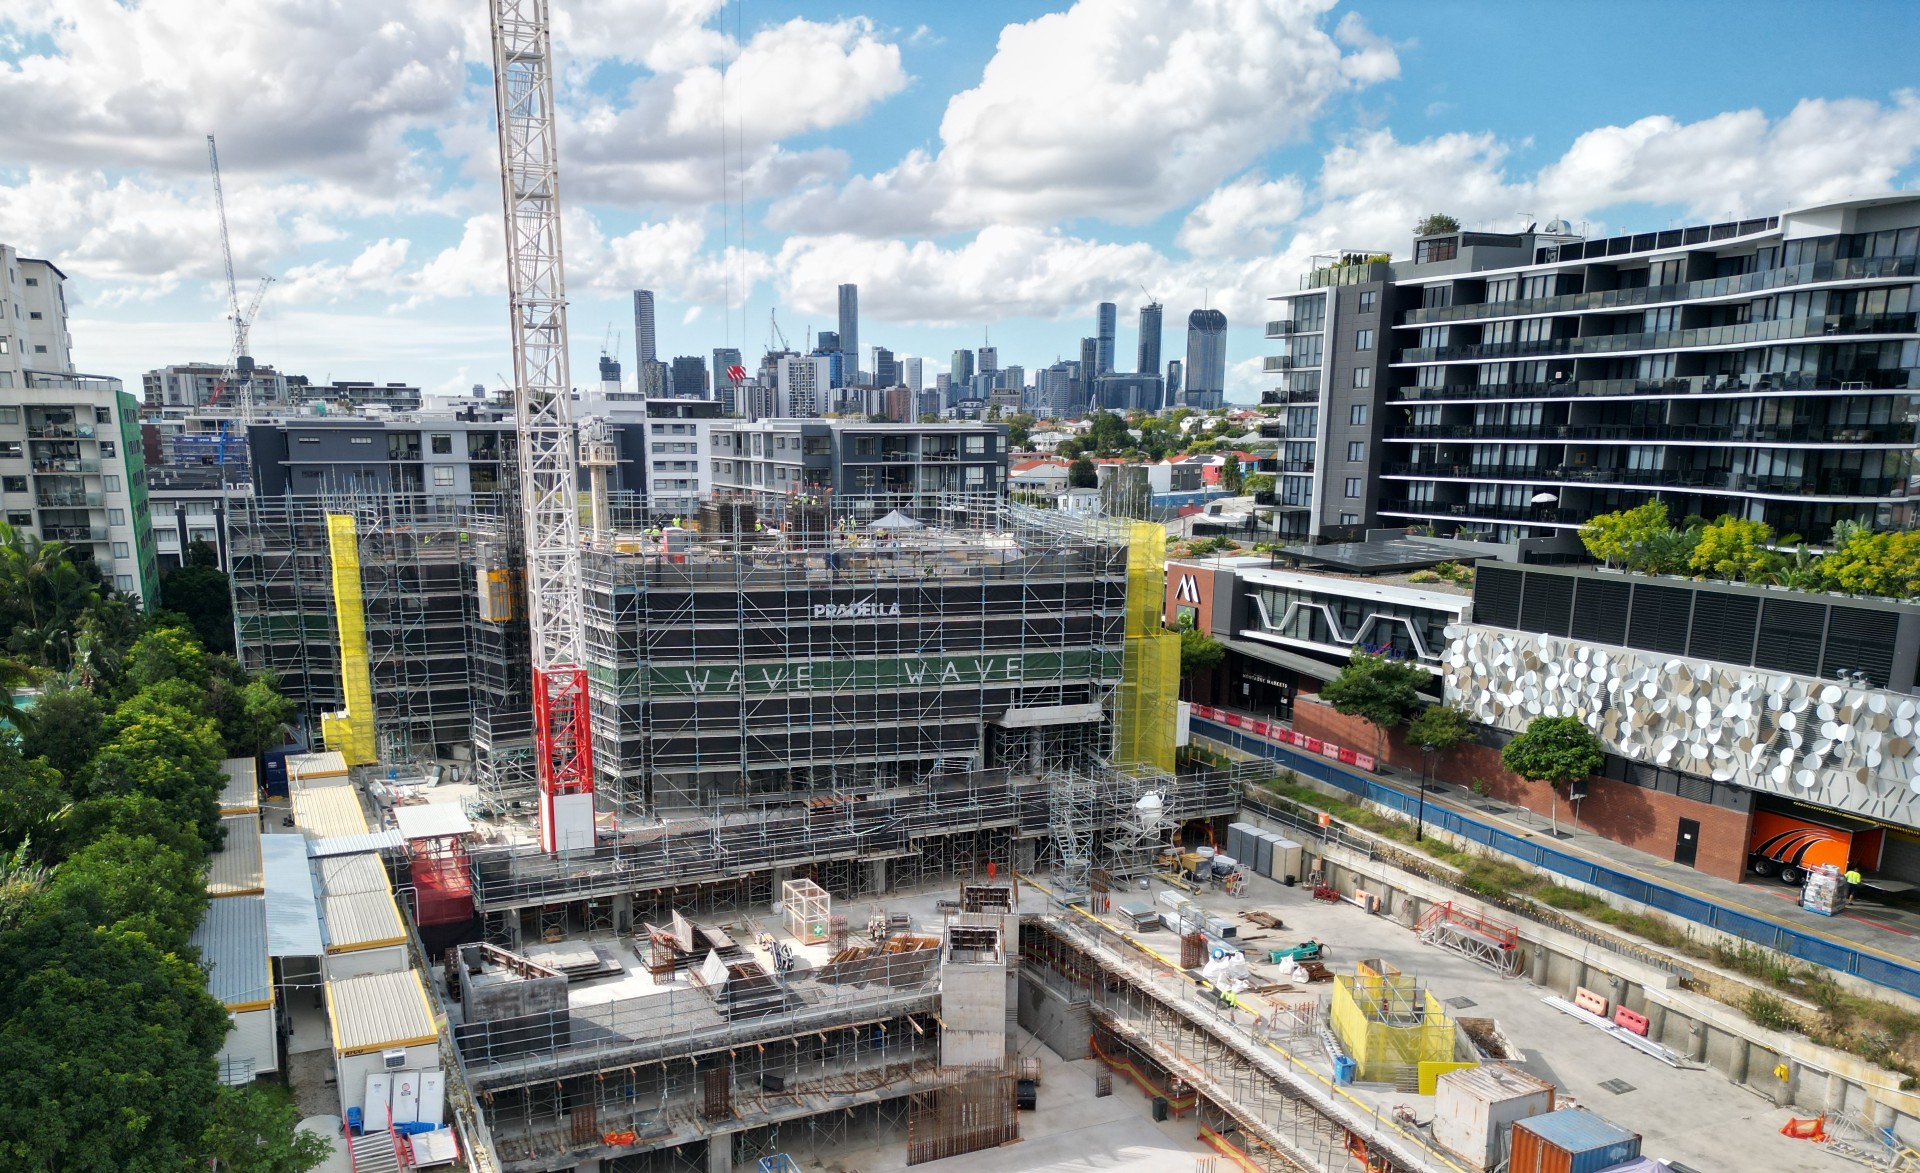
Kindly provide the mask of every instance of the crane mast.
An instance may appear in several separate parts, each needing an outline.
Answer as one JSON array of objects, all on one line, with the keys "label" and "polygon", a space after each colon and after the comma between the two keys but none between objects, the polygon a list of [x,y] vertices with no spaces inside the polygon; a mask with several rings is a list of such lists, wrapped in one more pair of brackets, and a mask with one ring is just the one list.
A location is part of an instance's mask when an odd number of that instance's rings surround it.
[{"label": "crane mast", "polygon": [[531,630],[534,716],[541,843],[548,853],[594,846],[592,755],[581,627],[581,580],[577,474],[571,411],[548,0],[491,0],[491,26],[505,224],[528,609]]}]

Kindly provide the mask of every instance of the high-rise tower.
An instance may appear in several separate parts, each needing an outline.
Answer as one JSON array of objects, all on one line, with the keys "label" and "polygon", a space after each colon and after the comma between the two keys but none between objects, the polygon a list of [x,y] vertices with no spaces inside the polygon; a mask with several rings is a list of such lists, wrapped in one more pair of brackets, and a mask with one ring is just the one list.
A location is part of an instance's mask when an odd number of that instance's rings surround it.
[{"label": "high-rise tower", "polygon": [[1160,373],[1162,334],[1162,306],[1156,302],[1151,302],[1139,309],[1139,331],[1137,373],[1145,375],[1156,375]]},{"label": "high-rise tower", "polygon": [[1205,309],[1192,311],[1189,318],[1186,361],[1184,368],[1185,389],[1182,401],[1184,405],[1200,409],[1220,408],[1224,403],[1226,317],[1220,310]]},{"label": "high-rise tower", "polygon": [[839,350],[846,356],[847,382],[853,384],[858,382],[857,371],[860,355],[858,324],[858,292],[856,284],[841,284],[838,289],[838,324]]},{"label": "high-rise tower", "polygon": [[1114,368],[1115,347],[1117,328],[1117,306],[1111,302],[1103,302],[1098,305],[1097,318],[1097,346],[1095,375],[1111,372]]},{"label": "high-rise tower", "polygon": [[635,337],[638,357],[637,377],[642,395],[656,396],[663,393],[664,387],[660,385],[656,347],[655,309],[653,290],[634,290]]}]

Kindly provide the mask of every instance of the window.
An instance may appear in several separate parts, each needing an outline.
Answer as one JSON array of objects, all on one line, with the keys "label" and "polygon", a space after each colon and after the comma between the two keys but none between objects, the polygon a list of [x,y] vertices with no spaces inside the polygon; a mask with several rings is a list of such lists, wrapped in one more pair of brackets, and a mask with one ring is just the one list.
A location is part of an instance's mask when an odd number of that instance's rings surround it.
[{"label": "window", "polygon": [[5,355],[10,353],[10,341],[4,337],[0,337],[0,355]]},{"label": "window", "polygon": [[651,430],[653,434],[664,434],[665,430],[665,425],[660,423],[655,423],[651,425]]},{"label": "window", "polygon": [[1373,329],[1361,329],[1356,331],[1355,340],[1355,350],[1371,350],[1374,346],[1374,337],[1375,333]]},{"label": "window", "polygon": [[30,277],[24,279],[24,284],[28,287],[37,287],[39,283],[38,278]]},{"label": "window", "polygon": [[132,575],[115,575],[115,589],[121,593],[132,594],[134,587],[134,583]]},{"label": "window", "polygon": [[1368,421],[1368,404],[1352,404],[1349,411],[1349,423],[1356,426],[1365,425]]},{"label": "window", "polygon": [[1375,311],[1377,300],[1377,291],[1363,291],[1358,296],[1358,303],[1357,310],[1361,313],[1370,313]]},{"label": "window", "polygon": [[8,476],[0,478],[0,488],[7,492],[15,492],[24,493],[28,491],[28,485],[26,476]]},{"label": "window", "polygon": [[1371,386],[1371,378],[1372,372],[1370,368],[1355,368],[1352,373],[1352,387],[1366,389]]},{"label": "window", "polygon": [[10,406],[0,407],[0,424],[17,424],[19,420],[18,416],[19,408]]},{"label": "window", "polygon": [[433,469],[433,484],[437,487],[449,487],[455,484],[454,468],[450,465],[435,465]]},{"label": "window", "polygon": [[22,442],[13,440],[0,441],[0,458],[18,459],[23,456]]},{"label": "window", "polygon": [[35,353],[42,354],[47,353],[47,347],[44,345],[35,345],[33,349]]},{"label": "window", "polygon": [[121,478],[117,475],[110,474],[103,477],[103,487],[105,492],[112,493],[116,493],[121,491]]},{"label": "window", "polygon": [[17,528],[30,528],[33,524],[33,514],[29,511],[8,511],[6,515],[8,524]]},{"label": "window", "polygon": [[450,434],[433,434],[431,438],[431,453],[438,455],[452,455],[452,439]]},{"label": "window", "polygon": [[986,450],[986,436],[970,435],[965,437],[964,451],[968,454],[984,454]]},{"label": "window", "polygon": [[1357,525],[1361,522],[1358,514],[1346,513],[1339,514],[1339,524],[1344,526],[1349,525]]},{"label": "window", "polygon": [[116,559],[130,557],[130,552],[129,543],[123,542],[113,542],[111,545],[112,556]]},{"label": "window", "polygon": [[38,311],[29,311],[29,320],[42,320],[43,314]]},{"label": "window", "polygon": [[1365,461],[1366,457],[1365,453],[1366,445],[1364,441],[1350,441],[1347,446],[1347,458],[1348,462],[1360,463]]},{"label": "window", "polygon": [[110,408],[106,407],[97,407],[94,409],[95,423],[112,423],[112,412]]},{"label": "window", "polygon": [[651,445],[653,453],[663,453],[667,451],[667,442],[655,442]]},{"label": "window", "polygon": [[[373,438],[369,436],[355,436],[350,438],[350,443],[356,445],[373,445]],[[316,438],[313,442],[319,442]]]},{"label": "window", "polygon": [[111,526],[120,526],[126,524],[125,510],[118,508],[110,508],[108,511],[108,524]]},{"label": "window", "polygon": [[1344,494],[1347,499],[1358,499],[1362,494],[1362,478],[1356,477],[1345,478]]},{"label": "window", "polygon": [[113,459],[117,458],[117,446],[115,442],[109,441],[100,441],[99,444],[100,455],[102,459]]}]

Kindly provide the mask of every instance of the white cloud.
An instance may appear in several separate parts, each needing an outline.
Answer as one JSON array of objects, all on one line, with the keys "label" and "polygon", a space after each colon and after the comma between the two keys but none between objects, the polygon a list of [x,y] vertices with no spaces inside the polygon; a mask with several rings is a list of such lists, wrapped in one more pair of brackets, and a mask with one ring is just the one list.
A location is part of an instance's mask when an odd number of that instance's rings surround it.
[{"label": "white cloud", "polygon": [[1356,48],[1348,56],[1320,24],[1331,0],[1182,0],[1143,5],[1119,0],[1080,0],[1069,10],[1006,26],[977,86],[951,98],[941,123],[939,152],[912,151],[894,168],[834,188],[817,187],[780,203],[771,218],[775,225],[810,232],[962,231],[992,224],[1045,224],[1085,216],[1135,223],[1186,205],[1275,145],[1301,135],[1330,94],[1390,77],[1398,68],[1392,51],[1350,14],[1340,24],[1340,39]]},{"label": "white cloud", "polygon": [[401,270],[411,245],[407,239],[381,238],[345,264],[323,261],[290,268],[269,293],[276,305],[342,301],[366,293],[382,296],[397,292],[402,276]]},{"label": "white cloud", "polygon": [[1292,176],[1266,182],[1257,174],[1249,174],[1215,190],[1188,215],[1176,239],[1179,247],[1200,256],[1236,256],[1272,251],[1276,238],[1275,230],[1293,221],[1304,208],[1305,194],[1301,183]]}]

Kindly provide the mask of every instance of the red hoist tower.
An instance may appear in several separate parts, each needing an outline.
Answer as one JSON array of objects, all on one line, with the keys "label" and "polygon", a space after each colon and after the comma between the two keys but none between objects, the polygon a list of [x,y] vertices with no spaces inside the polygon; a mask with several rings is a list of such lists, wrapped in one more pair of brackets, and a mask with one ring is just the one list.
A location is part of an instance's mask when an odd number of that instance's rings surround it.
[{"label": "red hoist tower", "polygon": [[544,0],[490,0],[497,116],[503,187],[528,608],[531,632],[534,721],[541,843],[547,852],[592,848],[595,840],[593,774],[586,673],[582,657],[580,544],[576,459],[572,424],[548,2]]}]

